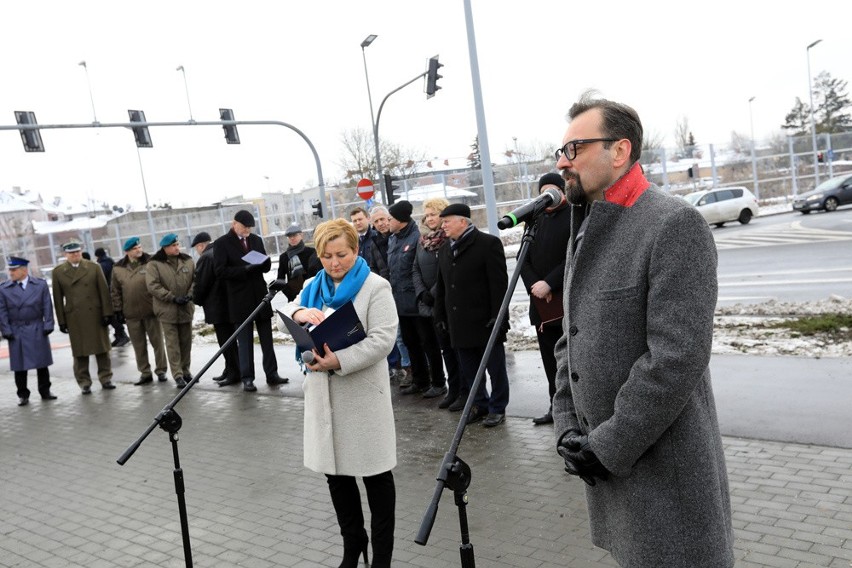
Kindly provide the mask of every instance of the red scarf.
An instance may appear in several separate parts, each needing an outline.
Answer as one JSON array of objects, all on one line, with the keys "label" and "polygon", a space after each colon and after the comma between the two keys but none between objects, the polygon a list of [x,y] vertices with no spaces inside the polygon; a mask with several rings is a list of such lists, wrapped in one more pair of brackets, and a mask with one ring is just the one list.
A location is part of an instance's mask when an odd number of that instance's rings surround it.
[{"label": "red scarf", "polygon": [[610,188],[605,191],[605,201],[627,207],[631,207],[638,199],[650,186],[650,182],[645,178],[639,163],[637,161],[630,170],[615,182]]}]

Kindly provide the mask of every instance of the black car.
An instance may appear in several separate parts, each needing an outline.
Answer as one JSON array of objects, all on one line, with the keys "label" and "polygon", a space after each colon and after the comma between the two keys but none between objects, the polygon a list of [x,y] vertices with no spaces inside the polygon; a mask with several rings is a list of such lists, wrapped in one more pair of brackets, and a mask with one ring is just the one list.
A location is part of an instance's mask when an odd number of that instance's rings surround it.
[{"label": "black car", "polygon": [[794,198],[793,209],[803,214],[807,214],[815,210],[824,210],[828,212],[836,210],[838,206],[852,204],[852,175],[846,175],[832,178],[822,183],[813,190],[802,194]]}]

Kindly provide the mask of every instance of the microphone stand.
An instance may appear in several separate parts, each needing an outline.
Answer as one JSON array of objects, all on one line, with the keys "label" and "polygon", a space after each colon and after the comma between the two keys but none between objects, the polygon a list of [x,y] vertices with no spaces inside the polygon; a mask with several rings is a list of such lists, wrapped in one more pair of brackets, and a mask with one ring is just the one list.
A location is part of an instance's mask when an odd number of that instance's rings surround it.
[{"label": "microphone stand", "polygon": [[455,503],[458,509],[461,538],[460,550],[461,564],[462,568],[475,568],[474,546],[470,543],[466,510],[468,499],[466,491],[471,482],[471,471],[469,466],[456,454],[466,428],[468,415],[474,403],[477,390],[482,382],[489,358],[501,329],[503,322],[507,316],[508,307],[530,245],[534,240],[536,229],[536,219],[534,215],[526,223],[516,265],[505,294],[495,323],[490,335],[454,436],[449,449],[444,456],[436,477],[437,483],[430,503],[422,519],[420,528],[415,539],[415,543],[426,546],[436,517],[439,502],[445,486],[453,491]]},{"label": "microphone stand", "polygon": [[202,368],[172,400],[154,417],[153,421],[147,428],[122,454],[117,460],[118,464],[123,466],[132,456],[149,434],[158,426],[169,433],[169,439],[171,443],[174,463],[174,480],[177,497],[185,561],[187,568],[193,567],[185,498],[185,490],[183,472],[180,463],[177,443],[179,439],[178,432],[182,425],[182,419],[173,408],[199,380],[220,355],[234,342],[239,334],[247,325],[251,325],[259,313],[266,305],[271,305],[272,300],[279,290],[270,288],[267,294],[255,309]]}]

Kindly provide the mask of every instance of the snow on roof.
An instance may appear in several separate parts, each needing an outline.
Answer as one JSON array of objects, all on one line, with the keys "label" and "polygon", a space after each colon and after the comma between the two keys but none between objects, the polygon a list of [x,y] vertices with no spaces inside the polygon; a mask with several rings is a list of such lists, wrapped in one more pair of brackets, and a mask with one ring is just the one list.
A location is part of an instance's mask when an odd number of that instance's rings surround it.
[{"label": "snow on roof", "polygon": [[418,186],[407,191],[403,189],[394,192],[395,195],[411,202],[422,202],[432,198],[444,198],[448,199],[470,197],[476,197],[476,193],[441,183],[435,183]]},{"label": "snow on roof", "polygon": [[80,217],[65,221],[33,221],[33,228],[35,233],[42,235],[95,229],[105,227],[107,223],[113,216],[98,216],[96,217]]},{"label": "snow on roof", "polygon": [[20,196],[4,191],[0,191],[0,212],[38,211],[39,208]]}]

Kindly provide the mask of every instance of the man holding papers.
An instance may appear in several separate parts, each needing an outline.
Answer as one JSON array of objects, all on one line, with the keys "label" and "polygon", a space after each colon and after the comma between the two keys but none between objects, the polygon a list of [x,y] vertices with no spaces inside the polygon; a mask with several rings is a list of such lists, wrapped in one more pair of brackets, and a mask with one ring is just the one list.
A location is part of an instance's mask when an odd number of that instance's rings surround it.
[{"label": "man holding papers", "polygon": [[390,285],[387,280],[371,272],[367,262],[358,255],[358,235],[354,227],[341,218],[322,223],[315,229],[314,239],[323,269],[306,283],[298,298],[284,307],[283,314],[302,324],[317,325],[326,319],[326,308],[338,310],[328,318],[328,325],[352,306],[364,328],[364,338],[336,351],[326,342],[323,354],[317,349],[313,350],[314,362],[305,364],[308,370],[304,384],[304,465],[313,471],[326,474],[332,503],[335,510],[344,544],[341,567],[356,567],[362,555],[367,562],[369,541],[364,525],[361,496],[355,477],[363,477],[371,513],[372,568],[390,567],[393,549],[395,517],[395,485],[391,470],[397,462],[394,419],[385,359],[395,343],[398,320]]},{"label": "man holding papers", "polygon": [[[271,260],[266,254],[262,239],[251,232],[256,223],[253,216],[248,210],[240,210],[235,215],[230,231],[215,241],[213,249],[214,271],[217,277],[224,281],[229,301],[229,314],[234,327],[239,327],[262,302],[267,293],[267,287],[263,275],[271,269]],[[268,386],[273,386],[287,383],[288,379],[280,377],[273,345],[271,321],[273,314],[271,306],[265,305],[254,321],[263,355],[262,364]],[[245,392],[252,392],[257,390],[254,384],[255,375],[254,358],[253,325],[246,325],[237,338],[241,381]],[[226,379],[219,384],[234,384],[236,380]]]}]

